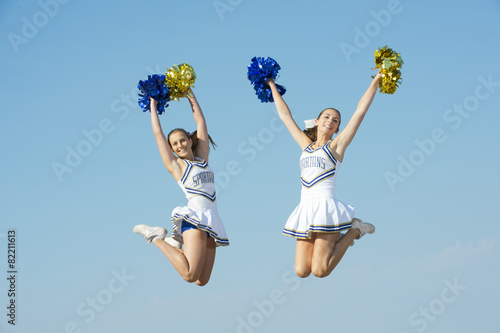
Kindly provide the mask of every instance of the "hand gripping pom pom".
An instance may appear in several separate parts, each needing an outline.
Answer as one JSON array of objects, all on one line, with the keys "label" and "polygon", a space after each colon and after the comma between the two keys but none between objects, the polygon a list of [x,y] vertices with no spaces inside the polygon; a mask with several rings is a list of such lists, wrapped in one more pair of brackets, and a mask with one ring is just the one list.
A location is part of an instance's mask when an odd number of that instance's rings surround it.
[{"label": "hand gripping pom pom", "polygon": [[[255,84],[254,87],[257,96],[262,103],[266,102],[274,102],[273,96],[272,95],[272,91],[268,85],[264,84]],[[284,95],[286,91],[286,88],[278,84],[276,84],[277,89],[280,94],[280,95]]]},{"label": "hand gripping pom pom", "polygon": [[183,97],[190,87],[194,87],[196,76],[193,67],[186,63],[179,65],[175,65],[167,69],[165,77],[165,82],[170,90],[170,98],[173,100],[178,100]]},{"label": "hand gripping pom pom", "polygon": [[379,83],[379,92],[387,94],[393,94],[402,82],[400,69],[403,63],[404,63],[399,53],[395,52],[386,45],[386,46],[375,51],[375,59],[376,67],[373,69],[379,68],[382,75],[382,77]]},{"label": "hand gripping pom pom", "polygon": [[[271,89],[266,83],[267,79],[271,78],[274,80],[278,77],[278,72],[281,68],[277,62],[273,59],[269,57],[265,58],[261,57],[253,57],[251,61],[250,65],[248,65],[248,71],[247,76],[251,83],[254,87],[256,94],[261,102],[274,102]],[[281,95],[285,94],[286,88],[283,86],[276,84],[278,91]]]},{"label": "hand gripping pom pom", "polygon": [[138,105],[142,108],[144,112],[150,111],[150,98],[154,98],[157,102],[157,113],[162,114],[168,106],[167,102],[170,100],[169,93],[169,89],[165,83],[164,84],[165,76],[163,75],[155,74],[153,75],[148,75],[148,79],[144,81],[139,81],[138,88],[140,91]]}]

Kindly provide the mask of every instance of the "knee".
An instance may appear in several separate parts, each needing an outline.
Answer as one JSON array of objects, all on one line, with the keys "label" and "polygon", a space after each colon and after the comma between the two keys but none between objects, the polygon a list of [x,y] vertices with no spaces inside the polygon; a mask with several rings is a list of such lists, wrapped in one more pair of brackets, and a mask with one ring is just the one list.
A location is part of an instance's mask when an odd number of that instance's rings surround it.
[{"label": "knee", "polygon": [[295,268],[296,274],[301,278],[305,278],[309,276],[311,272],[311,268],[303,265],[296,265]]},{"label": "knee", "polygon": [[198,277],[193,274],[189,273],[182,275],[182,278],[186,281],[190,283],[194,283],[198,281]]},{"label": "knee", "polygon": [[323,278],[329,275],[329,273],[326,268],[322,267],[313,267],[312,269],[312,273],[315,277],[322,278]]},{"label": "knee", "polygon": [[195,281],[195,284],[199,286],[204,286],[209,282],[208,280],[204,281],[200,280],[196,280],[198,281]]}]

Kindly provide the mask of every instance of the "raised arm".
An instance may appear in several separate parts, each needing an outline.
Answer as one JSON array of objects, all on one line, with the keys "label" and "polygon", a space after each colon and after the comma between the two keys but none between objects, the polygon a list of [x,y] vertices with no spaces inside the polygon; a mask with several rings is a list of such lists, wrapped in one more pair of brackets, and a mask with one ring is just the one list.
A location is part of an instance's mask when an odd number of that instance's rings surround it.
[{"label": "raised arm", "polygon": [[266,83],[270,86],[272,93],[275,105],[280,118],[283,122],[294,139],[303,151],[311,142],[312,142],[310,138],[299,128],[295,122],[287,105],[278,91],[273,79],[268,79]]},{"label": "raised arm", "polygon": [[164,164],[166,168],[172,175],[176,180],[180,179],[182,175],[182,170],[177,162],[177,158],[173,153],[171,148],[163,132],[157,111],[157,101],[152,98],[150,99],[151,111],[151,119],[153,132],[155,136],[160,153]]},{"label": "raised arm", "polygon": [[332,150],[336,151],[342,161],[345,151],[353,139],[372,102],[378,89],[379,83],[381,76],[380,71],[374,78],[370,84],[370,85],[360,100],[354,113],[350,120],[343,131],[338,135],[336,139],[331,142],[330,147]]},{"label": "raised arm", "polygon": [[186,92],[186,96],[191,106],[193,112],[193,116],[195,121],[197,125],[197,133],[198,143],[195,151],[193,152],[195,156],[199,157],[203,159],[208,162],[209,154],[210,149],[209,144],[208,132],[205,118],[197,99],[190,87],[188,92]]}]

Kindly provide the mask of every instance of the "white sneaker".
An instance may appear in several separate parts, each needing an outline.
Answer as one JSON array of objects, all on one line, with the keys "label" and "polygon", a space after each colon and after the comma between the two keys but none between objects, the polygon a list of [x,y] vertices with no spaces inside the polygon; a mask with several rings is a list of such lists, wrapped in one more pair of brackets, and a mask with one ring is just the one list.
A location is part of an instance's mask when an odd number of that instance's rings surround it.
[{"label": "white sneaker", "polygon": [[[340,239],[346,234],[341,232],[337,240],[337,242],[340,241]],[[352,243],[348,246],[353,246],[354,245],[354,241],[352,241]]]},{"label": "white sneaker", "polygon": [[164,238],[164,241],[170,245],[178,249],[182,249],[182,243],[179,242],[172,237],[170,236],[168,236]]},{"label": "white sneaker", "polygon": [[375,232],[375,228],[372,224],[366,223],[360,220],[361,219],[354,218],[352,221],[352,228],[354,229],[358,229],[360,232],[360,234],[358,238],[357,239],[361,238],[363,236],[368,233],[371,234]]},{"label": "white sneaker", "polygon": [[153,227],[146,225],[140,224],[142,225],[137,225],[133,228],[133,232],[141,235],[147,240],[149,244],[158,238],[163,239],[164,239],[167,234],[167,230],[165,228],[161,227]]}]

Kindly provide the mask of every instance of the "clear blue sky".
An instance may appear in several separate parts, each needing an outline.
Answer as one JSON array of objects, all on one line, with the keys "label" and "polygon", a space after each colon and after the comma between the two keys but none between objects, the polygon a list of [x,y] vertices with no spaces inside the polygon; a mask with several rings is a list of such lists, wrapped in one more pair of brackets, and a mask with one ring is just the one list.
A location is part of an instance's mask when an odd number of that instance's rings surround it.
[{"label": "clear blue sky", "polygon": [[[2,1],[0,5],[1,92],[3,105],[0,120],[2,162],[0,166],[1,188],[0,269],[7,276],[7,231],[16,229],[17,264],[16,327],[7,324],[8,282],[4,277],[0,284],[1,332],[137,332],[151,330],[179,332],[417,332],[498,332],[500,303],[498,190],[500,74],[499,59],[500,4],[497,0],[465,1],[364,0],[355,2],[234,0],[200,1],[40,1]],[[288,88],[285,98],[299,126],[328,106],[342,110],[344,126],[371,80],[374,50],[387,44],[401,53],[404,60],[402,85],[394,95],[377,95],[338,173],[336,197],[356,207],[357,216],[376,225],[377,232],[355,243],[329,278],[298,280],[293,271],[295,240],[281,235],[282,226],[300,198],[298,159],[301,151],[277,120],[274,105],[259,103],[245,74],[252,56],[272,56],[282,67],[278,82]],[[135,224],[163,225],[170,230],[171,209],[186,202],[183,193],[162,165],[147,115],[137,105],[137,81],[183,61],[193,65],[198,76],[195,91],[206,116],[210,132],[219,147],[210,156],[217,177],[219,210],[232,245],[218,250],[211,282],[203,289],[184,282],[161,253],[131,231]],[[174,127],[195,128],[188,103],[173,101],[161,117],[165,131]]]}]

